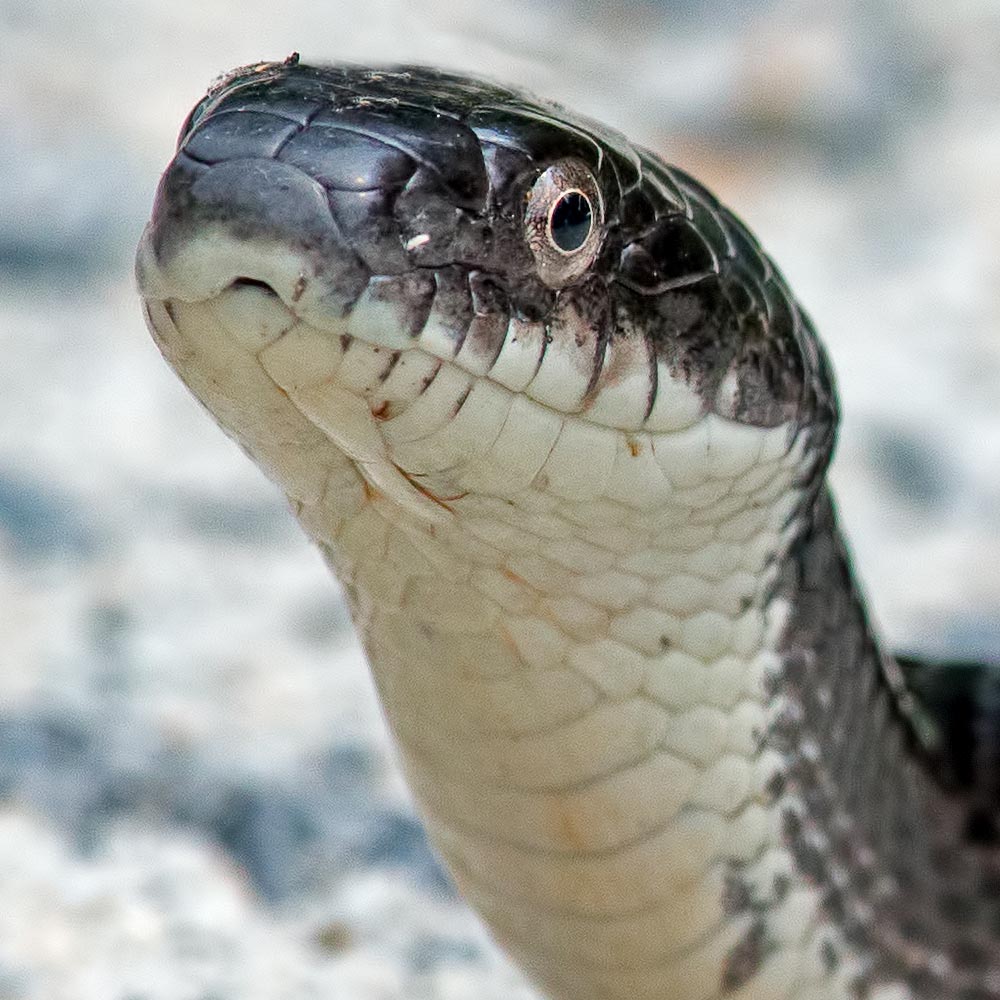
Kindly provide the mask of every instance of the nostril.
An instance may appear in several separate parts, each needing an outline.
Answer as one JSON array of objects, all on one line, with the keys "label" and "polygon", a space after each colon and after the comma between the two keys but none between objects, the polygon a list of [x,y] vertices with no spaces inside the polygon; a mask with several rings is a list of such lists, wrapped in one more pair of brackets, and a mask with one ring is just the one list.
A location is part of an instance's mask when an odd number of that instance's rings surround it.
[{"label": "nostril", "polygon": [[238,290],[244,288],[256,288],[269,295],[278,298],[278,294],[270,284],[261,280],[243,276],[235,278],[228,287],[233,290]]}]

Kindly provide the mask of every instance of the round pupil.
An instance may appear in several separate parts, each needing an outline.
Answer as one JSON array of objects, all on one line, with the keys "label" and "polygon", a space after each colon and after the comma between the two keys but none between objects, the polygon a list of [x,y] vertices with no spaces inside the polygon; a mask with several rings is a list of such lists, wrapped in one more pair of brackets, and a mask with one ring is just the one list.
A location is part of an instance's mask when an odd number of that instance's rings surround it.
[{"label": "round pupil", "polygon": [[583,245],[589,236],[592,224],[592,207],[586,196],[579,192],[573,191],[565,194],[557,201],[550,218],[550,229],[552,238],[557,247],[564,252],[575,251]]}]

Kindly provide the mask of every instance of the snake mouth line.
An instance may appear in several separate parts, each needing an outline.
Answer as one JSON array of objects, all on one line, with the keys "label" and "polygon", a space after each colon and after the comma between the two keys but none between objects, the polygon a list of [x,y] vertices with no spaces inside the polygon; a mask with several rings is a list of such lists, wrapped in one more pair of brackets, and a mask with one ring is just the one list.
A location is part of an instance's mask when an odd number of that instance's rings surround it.
[{"label": "snake mouth line", "polygon": [[[522,397],[547,413],[546,424],[586,424],[592,437],[626,438],[633,451],[646,435],[658,436],[693,429],[707,416],[701,397],[662,360],[657,360],[641,335],[601,341],[601,362],[589,370],[580,367],[580,344],[593,337],[576,314],[568,314],[560,342],[554,344],[550,324],[507,316],[472,316],[461,329],[440,312],[449,302],[451,278],[436,278],[416,322],[412,317],[413,284],[431,280],[408,275],[372,278],[349,311],[326,306],[322,279],[308,278],[307,261],[291,249],[240,239],[211,228],[191,234],[168,253],[156,249],[155,233],[148,228],[139,252],[137,271],[140,288],[149,299],[209,302],[231,336],[258,352],[299,324],[339,344],[342,353],[352,344],[351,361],[360,361],[362,342],[383,353],[378,362],[365,361],[362,390],[374,400],[373,415],[382,422],[396,415],[399,403],[391,396],[414,370],[445,362],[456,394],[446,403],[456,417],[474,388],[479,396],[491,385],[497,398]],[[767,430],[719,416],[719,427],[732,427],[735,436],[750,437]],[[453,482],[431,492],[441,496],[459,496],[464,490]],[[790,444],[789,427],[778,425],[786,444]],[[401,356],[407,359],[400,372],[394,370]],[[427,470],[417,467],[408,472],[422,476]],[[594,356],[596,343],[583,350]]]},{"label": "snake mouth line", "polygon": [[[370,487],[424,518],[441,519],[472,492],[511,497],[538,483],[572,500],[602,493],[629,506],[653,507],[673,499],[725,491],[731,473],[766,455],[767,463],[796,461],[804,441],[794,448],[791,427],[762,431],[710,414],[688,428],[667,433],[625,432],[596,425],[580,415],[560,413],[544,403],[462,368],[456,358],[444,359],[426,349],[422,338],[384,337],[385,323],[372,334],[353,317],[322,330],[302,318],[269,281],[243,273],[231,280],[218,294],[198,302],[168,299],[165,307],[177,329],[190,341],[228,351],[226,341],[260,369],[306,421],[353,462]],[[690,474],[690,459],[699,455],[704,474]],[[707,481],[720,476],[718,488]]]}]

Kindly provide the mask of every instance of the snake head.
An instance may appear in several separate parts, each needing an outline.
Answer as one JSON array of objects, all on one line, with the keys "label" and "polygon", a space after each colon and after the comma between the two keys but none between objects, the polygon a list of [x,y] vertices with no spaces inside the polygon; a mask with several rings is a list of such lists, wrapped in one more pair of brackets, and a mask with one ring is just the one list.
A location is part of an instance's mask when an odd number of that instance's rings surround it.
[{"label": "snake head", "polygon": [[[813,452],[828,454],[836,420],[832,376],[816,338],[777,270],[742,224],[693,179],[601,125],[500,86],[423,68],[309,67],[292,60],[241,68],[219,80],[188,118],[160,187],[139,255],[138,276],[144,297],[207,330],[204,309],[257,356],[274,381],[295,399],[323,384],[352,393],[383,424],[406,414],[434,382],[433,428],[465,408],[498,416],[471,422],[483,439],[496,439],[516,408],[535,407],[555,433],[568,421],[617,449],[626,435],[683,433],[711,417],[739,429],[781,429],[787,446],[806,432]],[[418,455],[401,440],[384,449],[368,431],[363,446],[340,426],[333,436],[358,461],[374,453],[419,476],[459,453]],[[326,431],[346,417],[337,407],[323,422]]]}]

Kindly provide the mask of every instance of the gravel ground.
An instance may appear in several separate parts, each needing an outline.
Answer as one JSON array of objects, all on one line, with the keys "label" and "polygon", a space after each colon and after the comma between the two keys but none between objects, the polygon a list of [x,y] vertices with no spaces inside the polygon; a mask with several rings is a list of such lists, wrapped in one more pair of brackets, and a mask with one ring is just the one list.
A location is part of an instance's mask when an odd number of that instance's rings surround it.
[{"label": "gravel ground", "polygon": [[156,5],[152,0],[0,2],[0,341],[0,960],[0,1000],[243,1000],[320,997],[350,1000],[522,1000],[532,995],[461,905],[428,849],[404,791],[339,593],[272,489],[200,411],[162,363],[144,330],[131,285],[131,254],[182,117],[212,77],[233,65],[300,51],[305,59],[428,61],[513,80],[615,125],[703,178],[756,228],[817,320],[835,360],[846,417],[834,477],[861,571],[884,629],[899,646],[997,658],[1000,647],[1000,174],[1000,11],[991,0],[863,5],[847,0],[641,3],[599,10],[585,3],[511,4],[267,2]]}]

